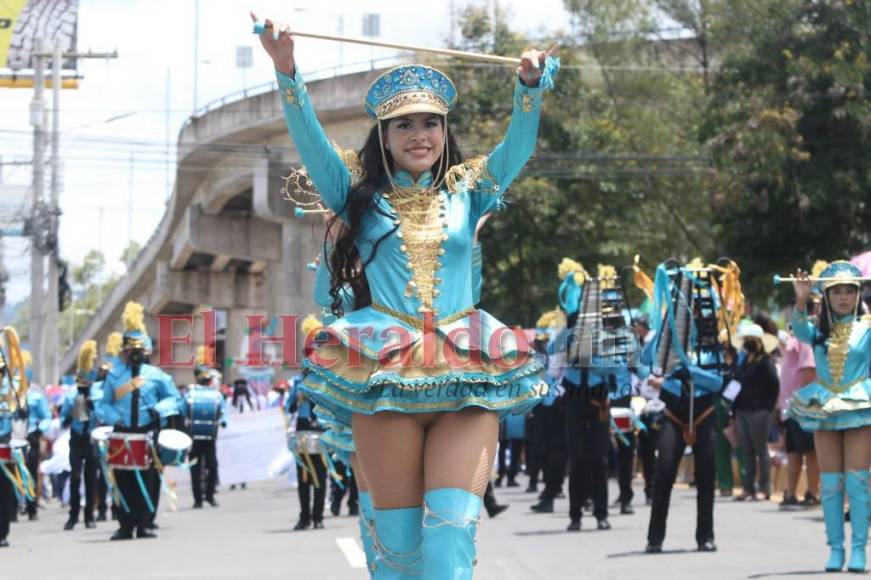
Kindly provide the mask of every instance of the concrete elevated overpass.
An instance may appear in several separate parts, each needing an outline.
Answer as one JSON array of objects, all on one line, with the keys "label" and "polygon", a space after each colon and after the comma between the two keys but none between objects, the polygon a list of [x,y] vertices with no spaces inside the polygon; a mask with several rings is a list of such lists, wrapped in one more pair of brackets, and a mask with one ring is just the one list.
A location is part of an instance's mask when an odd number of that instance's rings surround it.
[{"label": "concrete elevated overpass", "polygon": [[[162,220],[123,279],[106,298],[70,350],[62,355],[61,373],[74,372],[78,350],[85,339],[96,339],[102,347],[108,334],[121,328],[121,314],[127,301],[134,300],[144,304],[149,335],[157,338],[158,326],[156,316],[167,314],[195,314],[209,309],[219,312],[219,359],[241,356],[248,315],[307,314],[316,310],[311,295],[313,276],[305,267],[319,252],[323,228],[319,215],[300,220],[291,217],[292,208],[281,196],[282,178],[300,158],[287,133],[277,90],[272,89],[211,108],[190,118],[179,133],[176,184]],[[382,71],[376,70],[343,75],[308,82],[308,90],[329,138],[346,147],[360,147],[372,123],[360,107],[369,84]],[[191,382],[191,370],[166,368],[180,382]],[[173,348],[176,360],[190,357],[193,349]],[[194,323],[194,344],[200,344],[201,324]],[[227,378],[236,378],[235,369],[230,369]],[[183,334],[185,328],[176,326],[176,334]]]}]

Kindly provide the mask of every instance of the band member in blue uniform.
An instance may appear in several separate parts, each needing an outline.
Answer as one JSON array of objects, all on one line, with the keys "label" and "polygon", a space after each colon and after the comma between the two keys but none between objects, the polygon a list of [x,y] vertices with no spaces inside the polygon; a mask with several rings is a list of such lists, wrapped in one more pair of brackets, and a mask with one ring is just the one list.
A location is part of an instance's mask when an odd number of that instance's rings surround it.
[{"label": "band member in blue uniform", "polygon": [[[628,403],[631,397],[632,375],[646,377],[647,371],[639,362],[640,354],[636,338],[624,316],[625,302],[622,284],[613,266],[599,265],[597,278],[587,278],[581,288],[568,288],[575,281],[570,276],[561,290],[561,301],[566,309],[571,334],[568,342],[569,364],[564,373],[563,384],[567,393],[567,427],[570,473],[569,485],[570,501],[568,531],[580,531],[584,501],[592,498],[598,530],[610,529],[608,518],[608,454],[611,442],[611,400]],[[625,505],[632,501],[621,494],[621,503]],[[566,296],[579,296],[577,303]]]},{"label": "band member in blue uniform", "polygon": [[[185,396],[184,414],[188,424],[188,430],[193,440],[193,444],[189,455],[192,490],[194,501],[193,508],[200,509],[204,500],[213,507],[219,507],[215,497],[218,474],[218,464],[216,448],[219,427],[227,427],[227,414],[226,401],[213,383],[211,364],[211,359],[205,347],[201,346],[197,352],[197,365],[194,370],[196,383],[190,386]],[[205,491],[202,487],[205,474]]]},{"label": "band member in blue uniform", "polygon": [[[29,520],[37,520],[38,500],[41,494],[41,489],[39,473],[39,468],[41,457],[41,443],[44,433],[48,431],[51,425],[52,415],[48,402],[44,394],[34,388],[29,388],[27,395],[28,427],[27,439],[28,443],[27,468],[36,483],[35,486],[36,496],[26,500],[26,509]],[[27,353],[23,352],[23,360],[24,364],[30,357]]]},{"label": "band member in blue uniform", "polygon": [[821,313],[816,324],[808,318],[807,306],[812,286],[805,271],[796,272],[795,292],[796,302],[792,319],[793,332],[797,338],[813,347],[818,379],[797,390],[790,399],[789,415],[799,422],[802,429],[813,432],[815,446],[821,469],[821,500],[830,554],[824,569],[831,572],[843,570],[846,559],[843,505],[845,492],[849,502],[851,529],[851,553],[847,565],[849,572],[865,572],[869,519],[869,465],[871,457],[871,316],[863,313],[860,297],[861,270],[847,261],[835,261],[822,271],[816,286],[823,299]]},{"label": "band member in blue uniform", "polygon": [[96,528],[94,518],[94,501],[96,497],[98,458],[91,440],[91,433],[98,424],[95,404],[97,400],[94,388],[94,380],[97,376],[94,367],[97,356],[97,341],[89,340],[83,344],[79,354],[76,376],[76,387],[66,395],[61,411],[61,426],[70,429],[69,460],[71,470],[70,483],[70,509],[68,521],[64,525],[64,530],[72,530],[78,522],[81,505],[80,487],[84,479],[85,497],[84,523],[86,528]]},{"label": "band member in blue uniform", "polygon": [[[297,449],[297,479],[300,508],[299,519],[293,530],[304,530],[310,527],[317,529],[323,528],[323,521],[327,481],[327,467],[320,453],[310,448]],[[301,389],[302,377],[296,377],[287,400],[287,414],[296,414],[296,435],[301,439],[302,434],[323,432],[323,427],[319,422],[313,405]]]},{"label": "band member in blue uniform", "polygon": [[0,548],[9,547],[8,538],[11,518],[16,513],[19,495],[28,488],[29,474],[22,471],[23,456],[16,457],[16,453],[21,453],[20,449],[16,451],[12,446],[12,425],[15,420],[23,421],[27,419],[26,396],[28,385],[23,369],[16,365],[15,361],[21,361],[20,347],[17,334],[12,327],[5,327],[2,332],[4,345],[0,349],[0,444],[3,448],[4,456],[8,455],[8,459],[0,459]]},{"label": "band member in blue uniform", "polygon": [[[653,374],[648,380],[649,385],[660,390],[660,399],[665,405],[665,416],[658,434],[655,485],[649,525],[646,552],[660,554],[665,537],[670,499],[679,464],[686,446],[691,446],[693,451],[697,494],[697,520],[695,536],[698,551],[715,552],[713,517],[715,478],[715,434],[714,397],[722,388],[723,357],[719,334],[718,322],[732,318],[724,313],[722,304],[737,304],[737,300],[723,300],[717,288],[732,287],[740,295],[740,286],[737,282],[737,266],[730,262],[725,268],[706,267],[696,260],[685,267],[674,261],[663,263],[657,269],[655,280],[655,301],[653,326],[657,333],[655,340],[647,345],[641,361],[650,366]],[[727,275],[733,276],[733,283],[717,282],[718,276],[724,280]]]},{"label": "band member in blue uniform", "polygon": [[[178,414],[181,403],[181,396],[171,378],[161,370],[145,362],[146,350],[150,342],[146,333],[142,306],[134,302],[128,302],[122,316],[125,330],[123,338],[123,364],[112,369],[104,383],[100,412],[108,424],[113,425],[115,433],[148,434],[153,441],[154,433],[159,429],[161,418]],[[118,509],[119,528],[112,537],[113,541],[131,539],[135,531],[137,538],[157,537],[147,528],[155,508],[149,491],[157,474],[153,466],[143,470],[113,470],[118,489],[125,504]]]}]

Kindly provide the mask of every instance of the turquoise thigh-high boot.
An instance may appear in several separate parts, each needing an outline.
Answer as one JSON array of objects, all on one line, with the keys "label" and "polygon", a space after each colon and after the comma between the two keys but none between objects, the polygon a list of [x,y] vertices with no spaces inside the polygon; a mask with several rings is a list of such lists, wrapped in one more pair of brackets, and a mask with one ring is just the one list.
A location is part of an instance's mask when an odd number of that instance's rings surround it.
[{"label": "turquoise thigh-high boot", "polygon": [[374,528],[375,524],[374,517],[374,510],[370,493],[369,492],[359,491],[358,496],[360,508],[359,521],[360,536],[366,559],[367,568],[371,575],[374,571],[373,566],[376,558],[376,554],[370,528]]},{"label": "turquoise thigh-high boot", "polygon": [[845,558],[844,545],[844,513],[843,509],[844,491],[844,477],[842,473],[825,472],[821,474],[821,500],[828,543],[831,551],[830,556],[826,564],[825,570],[831,572],[843,570]]},{"label": "turquoise thigh-high boot", "polygon": [[864,572],[866,568],[866,545],[868,540],[869,518],[869,470],[855,470],[846,472],[845,479],[845,486],[850,508],[850,519],[852,531],[851,538],[851,552],[848,567],[849,572]]},{"label": "turquoise thigh-high boot", "polygon": [[472,572],[476,559],[475,538],[482,502],[480,497],[466,490],[455,488],[442,488],[426,492],[424,496],[423,544],[424,564],[423,580],[467,580],[472,578]]},{"label": "turquoise thigh-high boot", "polygon": [[371,570],[372,579],[380,580],[405,580],[419,578],[423,568],[423,557],[421,549],[421,531],[423,515],[423,507],[382,509],[374,509],[375,532],[372,539],[377,555]]}]

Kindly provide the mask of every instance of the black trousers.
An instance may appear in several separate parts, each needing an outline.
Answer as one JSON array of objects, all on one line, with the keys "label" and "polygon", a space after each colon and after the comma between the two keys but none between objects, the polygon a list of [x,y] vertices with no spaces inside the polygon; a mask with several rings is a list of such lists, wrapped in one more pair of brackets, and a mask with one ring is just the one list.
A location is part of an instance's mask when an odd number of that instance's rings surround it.
[{"label": "black trousers", "polygon": [[543,425],[545,452],[542,465],[542,469],[545,486],[543,494],[543,499],[554,499],[561,493],[566,474],[567,446],[565,429],[566,405],[566,396],[558,398],[552,407],[544,407]]},{"label": "black trousers", "polygon": [[[3,473],[0,473],[0,540],[6,539],[9,532],[12,513],[17,509],[17,500],[12,483],[9,480]],[[7,469],[14,474],[14,470],[11,465],[7,464]]]},{"label": "black trousers", "polygon": [[[648,533],[648,543],[661,545],[666,535],[666,526],[672,489],[686,444],[681,427],[672,420],[665,418],[658,434],[655,486]],[[692,447],[694,457],[697,503],[696,544],[714,540],[713,517],[715,479],[715,457],[716,445],[714,412],[710,414],[694,428],[696,440]],[[689,403],[686,397],[679,398],[663,391],[661,397],[668,410],[684,423],[688,423]],[[713,406],[713,396],[696,397],[694,412],[696,418]]]},{"label": "black trousers", "polygon": [[[152,515],[149,511],[146,499],[137,481],[135,470],[114,470],[114,476],[120,493],[126,503],[128,509],[125,510],[123,504],[118,507],[117,513],[120,526],[123,530],[131,531],[135,528],[143,528],[153,521]],[[147,494],[153,486],[153,481],[158,476],[154,467],[149,469],[139,472]]]},{"label": "black trousers", "polygon": [[548,453],[546,430],[547,426],[546,419],[549,409],[543,405],[538,405],[533,410],[531,416],[527,420],[527,474],[530,479],[529,484],[533,487],[537,486],[540,479],[544,479],[543,475]]},{"label": "black trousers", "polygon": [[108,487],[103,469],[99,462],[97,463],[96,478],[96,503],[99,514],[105,515],[108,508],[107,503]]},{"label": "black trousers", "polygon": [[32,477],[34,490],[37,496],[35,499],[26,501],[26,510],[29,516],[37,514],[37,503],[40,493],[39,484],[40,444],[41,433],[38,431],[29,434],[27,438],[29,446],[26,461],[26,466]]},{"label": "black trousers", "polygon": [[[500,481],[507,475],[509,481],[514,481],[519,471],[525,440],[516,438],[504,439],[500,442],[498,452],[498,477]],[[509,448],[511,460],[509,464],[506,460],[506,455]]]},{"label": "black trousers", "polygon": [[662,424],[662,417],[658,415],[647,414],[642,416],[641,420],[647,429],[639,432],[637,438],[638,455],[640,456],[644,481],[644,491],[646,499],[652,500],[655,486],[655,468],[658,434]]},{"label": "black trousers", "polygon": [[[635,468],[635,462],[637,442],[634,431],[622,433],[627,443],[623,442],[620,437],[616,437],[617,447],[617,476],[620,493],[618,501],[623,505],[630,504],[634,496],[632,484]],[[621,398],[611,401],[611,406],[617,408],[631,408],[631,396]]]},{"label": "black trousers", "polygon": [[205,499],[213,500],[217,483],[218,469],[218,463],[216,453],[216,440],[194,440],[189,457],[190,461],[194,462],[190,470],[193,496],[196,503],[201,503],[204,497],[203,488],[203,479],[205,479]]},{"label": "black trousers", "polygon": [[[156,520],[161,493],[161,476],[153,466],[150,470],[152,473],[148,485],[149,494],[153,505],[154,510],[149,515],[148,520],[149,524],[153,524]],[[157,448],[157,441],[159,433],[159,430],[155,430],[153,437],[152,444],[156,450]]]},{"label": "black trousers", "polygon": [[80,487],[83,479],[85,490],[85,522],[94,521],[94,505],[97,477],[97,468],[98,462],[94,448],[88,435],[78,436],[71,433],[69,455],[69,460],[71,468],[70,483],[70,505],[69,520],[78,521],[81,503]]},{"label": "black trousers", "polygon": [[568,444],[569,472],[569,515],[572,520],[581,520],[583,506],[587,498],[592,498],[594,506],[594,514],[597,520],[608,519],[608,453],[610,446],[610,420],[607,409],[607,394],[603,397],[594,397],[603,394],[592,389],[576,387],[570,383],[563,383],[567,390],[566,433]]},{"label": "black trousers", "polygon": [[[300,504],[300,520],[319,522],[323,520],[327,483],[327,470],[320,456],[312,455],[311,461],[317,475],[318,486],[316,488],[311,476],[301,466],[297,465],[298,496]],[[314,490],[313,497],[312,503],[312,489]]]},{"label": "black trousers", "polygon": [[334,479],[330,478],[331,492],[331,500],[337,502],[341,502],[347,492],[348,495],[348,507],[350,508],[358,506],[359,493],[354,473],[350,466],[346,466],[342,461],[335,461],[334,465],[337,473],[343,476],[341,487]]}]

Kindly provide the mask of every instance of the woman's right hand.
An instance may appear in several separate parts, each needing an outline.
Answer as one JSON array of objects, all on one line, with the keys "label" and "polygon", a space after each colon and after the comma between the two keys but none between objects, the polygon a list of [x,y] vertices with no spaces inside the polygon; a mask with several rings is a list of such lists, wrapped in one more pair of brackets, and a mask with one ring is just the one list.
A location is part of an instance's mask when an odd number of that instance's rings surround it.
[{"label": "woman's right hand", "polygon": [[795,292],[796,304],[803,311],[810,296],[811,286],[808,274],[806,271],[799,269],[795,272],[794,276],[797,280],[793,282],[793,286]]},{"label": "woman's right hand", "polygon": [[[273,22],[268,19],[264,22],[266,30],[259,36],[262,46],[273,61],[276,70],[290,77],[294,75],[295,62],[294,57],[294,40],[292,35],[290,34],[288,25]],[[253,21],[258,22],[256,15],[252,11],[250,14]]]}]

